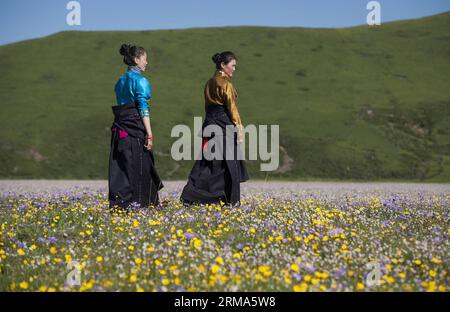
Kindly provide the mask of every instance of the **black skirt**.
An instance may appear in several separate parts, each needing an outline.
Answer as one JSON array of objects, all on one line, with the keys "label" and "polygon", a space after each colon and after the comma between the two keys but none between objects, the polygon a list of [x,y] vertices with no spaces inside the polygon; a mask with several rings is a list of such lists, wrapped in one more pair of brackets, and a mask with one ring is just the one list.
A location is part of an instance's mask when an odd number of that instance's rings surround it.
[{"label": "black skirt", "polygon": [[197,203],[201,204],[222,202],[233,205],[240,205],[240,183],[249,180],[249,176],[246,167],[245,162],[242,158],[238,158],[238,153],[242,153],[240,147],[237,143],[237,133],[232,133],[230,138],[230,133],[226,131],[226,125],[233,125],[226,108],[221,105],[207,105],[206,116],[202,126],[202,133],[206,126],[211,125],[217,125],[221,130],[220,134],[202,138],[202,148],[207,147],[211,140],[222,140],[223,147],[227,146],[226,140],[230,140],[234,146],[233,154],[228,151],[224,147],[220,152],[223,154],[222,159],[207,159],[202,152],[201,159],[196,160],[192,169],[189,175],[187,183],[183,189],[180,199],[184,204],[193,204]]},{"label": "black skirt", "polygon": [[153,152],[148,150],[144,147],[146,136],[146,130],[135,103],[129,103],[129,104],[114,106],[112,108],[115,118],[111,128],[112,133],[110,154],[109,161],[108,186],[109,190],[109,204],[110,208],[116,207],[127,208],[132,204],[136,207],[148,207],[150,204],[155,206],[159,204],[159,200],[158,191],[163,188],[163,184],[155,168]]}]

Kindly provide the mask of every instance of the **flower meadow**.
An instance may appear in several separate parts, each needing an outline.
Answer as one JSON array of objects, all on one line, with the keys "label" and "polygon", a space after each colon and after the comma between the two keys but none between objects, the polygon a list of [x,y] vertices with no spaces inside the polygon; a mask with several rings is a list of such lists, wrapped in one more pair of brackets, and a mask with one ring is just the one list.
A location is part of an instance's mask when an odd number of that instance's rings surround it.
[{"label": "flower meadow", "polygon": [[[445,188],[437,190],[379,188],[367,186],[363,189],[334,187],[280,189],[270,186],[264,188],[243,188],[240,207],[233,207],[217,204],[185,207],[179,202],[180,186],[164,188],[160,195],[163,206],[112,212],[108,210],[108,199],[106,190],[37,192],[33,193],[11,191],[4,193],[0,200],[0,291],[296,291],[428,291],[445,292],[449,290],[449,209],[450,193]],[[76,284],[67,282],[75,276],[79,277]]]}]

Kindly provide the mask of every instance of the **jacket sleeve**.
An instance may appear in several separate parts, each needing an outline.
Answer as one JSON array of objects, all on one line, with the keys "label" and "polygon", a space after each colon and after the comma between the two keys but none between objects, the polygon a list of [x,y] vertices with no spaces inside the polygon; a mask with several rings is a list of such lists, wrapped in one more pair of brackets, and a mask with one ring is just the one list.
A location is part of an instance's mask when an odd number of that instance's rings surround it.
[{"label": "jacket sleeve", "polygon": [[136,101],[138,105],[139,112],[141,117],[150,116],[150,108],[148,104],[148,101],[151,97],[151,87],[149,82],[146,77],[141,77],[141,78],[137,80],[136,87],[135,96],[136,94]]},{"label": "jacket sleeve", "polygon": [[236,101],[236,97],[237,97],[236,93],[232,84],[228,82],[229,83],[226,83],[222,89],[222,94],[225,104],[227,107],[230,114],[231,121],[237,126],[242,128],[242,124],[241,120]]}]

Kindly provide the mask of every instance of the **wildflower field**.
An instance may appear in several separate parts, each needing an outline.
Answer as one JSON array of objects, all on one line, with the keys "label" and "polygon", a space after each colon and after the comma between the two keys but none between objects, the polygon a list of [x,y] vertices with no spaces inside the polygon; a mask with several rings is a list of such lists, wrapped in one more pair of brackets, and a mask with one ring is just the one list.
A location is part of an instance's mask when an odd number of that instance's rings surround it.
[{"label": "wildflower field", "polygon": [[[448,277],[450,241],[449,205],[450,195],[448,185],[433,187],[424,185],[395,187],[391,186],[308,186],[303,184],[285,188],[272,185],[258,186],[243,186],[241,206],[233,208],[218,204],[185,207],[178,201],[182,183],[165,187],[159,195],[168,206],[136,210],[126,213],[109,213],[106,189],[78,191],[31,192],[7,191],[0,200],[0,291],[448,291],[450,286]],[[76,273],[80,282],[76,285],[66,282]]]}]

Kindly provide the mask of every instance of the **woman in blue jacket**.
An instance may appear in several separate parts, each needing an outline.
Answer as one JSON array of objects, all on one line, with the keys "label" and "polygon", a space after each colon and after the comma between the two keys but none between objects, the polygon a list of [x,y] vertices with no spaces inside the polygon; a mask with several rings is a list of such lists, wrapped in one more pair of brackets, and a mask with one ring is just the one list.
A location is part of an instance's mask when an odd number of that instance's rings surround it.
[{"label": "woman in blue jacket", "polygon": [[132,205],[139,207],[155,206],[159,204],[158,192],[163,186],[155,167],[153,152],[153,138],[150,120],[150,108],[147,101],[151,98],[151,86],[147,78],[142,75],[148,65],[146,50],[142,47],[123,44],[119,51],[123,58],[123,62],[128,66],[127,70],[118,80],[115,86],[115,90],[117,105],[112,107],[114,119],[111,129],[112,132],[108,180],[110,208],[118,207],[127,209]]}]

